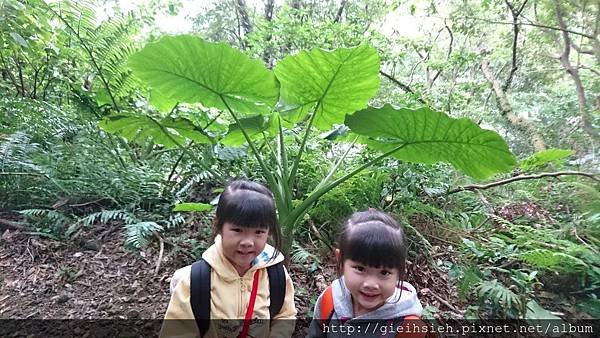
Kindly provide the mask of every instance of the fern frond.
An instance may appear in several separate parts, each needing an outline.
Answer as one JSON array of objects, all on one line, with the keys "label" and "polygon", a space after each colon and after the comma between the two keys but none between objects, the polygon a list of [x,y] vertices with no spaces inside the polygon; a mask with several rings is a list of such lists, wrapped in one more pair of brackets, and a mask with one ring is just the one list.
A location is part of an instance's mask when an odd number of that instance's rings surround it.
[{"label": "fern frond", "polygon": [[570,272],[583,271],[589,268],[589,265],[582,260],[566,253],[545,249],[536,249],[524,253],[520,255],[521,259],[537,268],[548,269],[561,272]]},{"label": "fern frond", "polygon": [[319,264],[320,264],[320,259],[314,254],[310,252],[305,248],[296,242],[295,241],[292,245],[292,253],[291,258],[292,262],[299,264],[310,262],[315,262]]},{"label": "fern frond", "polygon": [[518,295],[517,295],[507,288],[501,283],[494,279],[495,280],[489,281],[485,281],[481,282],[477,289],[477,292],[480,299],[485,300],[489,300],[496,304],[502,305],[504,307],[509,309],[513,308],[517,308],[517,309],[522,307],[521,301]]},{"label": "fern frond", "polygon": [[179,213],[169,217],[169,219],[167,222],[167,229],[177,228],[185,223],[185,220],[181,213],[180,215]]},{"label": "fern frond", "polygon": [[194,175],[189,178],[184,179],[184,181],[180,182],[183,184],[182,188],[175,193],[176,198],[181,198],[185,196],[196,183],[209,180],[213,178],[213,176],[210,172],[204,171],[198,174]]},{"label": "fern frond", "polygon": [[32,218],[44,219],[52,223],[56,226],[63,226],[71,222],[71,219],[67,216],[57,211],[48,209],[26,209],[18,212],[25,216]]},{"label": "fern frond", "polygon": [[162,226],[161,226],[155,222],[147,222],[141,222],[130,224],[126,224],[126,232],[127,236],[125,240],[125,244],[137,248],[142,248],[146,247],[149,243],[148,238],[153,235],[163,230]]},{"label": "fern frond", "polygon": [[39,145],[31,142],[31,138],[28,134],[21,132],[15,132],[15,133],[7,136],[4,142],[0,143],[0,172],[5,171],[15,171],[24,169],[28,169],[34,172],[42,174],[45,173],[43,169],[32,161],[32,155],[38,152],[41,152]]},{"label": "fern frond", "polygon": [[25,209],[27,210],[22,210],[18,212],[21,214],[30,217],[44,217],[47,213],[51,211],[52,210],[44,209]]}]

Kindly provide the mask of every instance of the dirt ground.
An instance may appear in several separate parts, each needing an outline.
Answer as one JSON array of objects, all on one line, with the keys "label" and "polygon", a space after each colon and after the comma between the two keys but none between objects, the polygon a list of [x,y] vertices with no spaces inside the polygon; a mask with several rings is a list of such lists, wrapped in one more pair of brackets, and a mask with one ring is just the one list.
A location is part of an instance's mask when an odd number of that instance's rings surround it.
[{"label": "dirt ground", "polygon": [[[169,301],[169,280],[177,268],[193,263],[190,255],[172,245],[165,244],[158,272],[156,274],[157,262],[161,251],[156,240],[147,249],[140,251],[129,250],[123,244],[124,237],[122,227],[117,225],[112,228],[104,226],[90,229],[77,235],[76,239],[68,241],[58,241],[24,233],[17,230],[6,230],[0,234],[0,319],[162,319]],[[433,268],[425,260],[416,264],[409,262],[409,281],[416,286],[424,307],[430,306],[439,309],[438,315],[459,316],[461,311],[450,298],[455,293],[447,279],[446,274]],[[300,318],[307,318],[312,308],[314,300],[327,284],[335,278],[335,270],[331,262],[315,271],[308,272],[312,262],[291,264],[290,272],[295,285],[296,295],[295,299]],[[169,238],[165,238],[164,243],[171,243]]]}]

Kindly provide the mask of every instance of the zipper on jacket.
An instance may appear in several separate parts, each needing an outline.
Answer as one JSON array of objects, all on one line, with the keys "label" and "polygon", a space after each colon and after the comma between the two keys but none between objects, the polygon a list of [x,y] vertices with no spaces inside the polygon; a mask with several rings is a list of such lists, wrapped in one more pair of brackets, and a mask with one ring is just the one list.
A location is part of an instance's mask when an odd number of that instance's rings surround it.
[{"label": "zipper on jacket", "polygon": [[238,318],[244,318],[245,314],[245,309],[248,305],[243,303],[245,303],[246,285],[243,278],[241,277],[239,278],[240,286],[240,296],[238,304],[239,304],[238,313]]}]

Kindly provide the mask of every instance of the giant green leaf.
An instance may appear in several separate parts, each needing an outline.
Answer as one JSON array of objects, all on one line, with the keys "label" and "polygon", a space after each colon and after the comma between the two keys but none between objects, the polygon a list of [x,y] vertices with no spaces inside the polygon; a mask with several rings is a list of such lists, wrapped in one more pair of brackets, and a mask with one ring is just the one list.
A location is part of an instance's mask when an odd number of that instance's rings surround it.
[{"label": "giant green leaf", "polygon": [[[277,133],[277,126],[273,123],[273,119],[263,115],[257,115],[251,117],[239,119],[239,122],[248,136],[253,140],[257,139],[262,140],[264,139],[263,135],[270,137]],[[247,142],[238,123],[229,124],[229,130],[226,136],[221,141],[222,144],[228,146],[240,146]]]},{"label": "giant green leaf", "polygon": [[159,41],[147,44],[142,50],[129,57],[129,64],[135,75],[144,81],[162,96],[161,101],[171,100],[177,102],[200,103],[206,107],[224,109],[228,106],[235,111],[244,114],[267,113],[276,102],[278,93],[275,78],[272,72],[266,69],[260,61],[251,59],[246,55],[224,43],[211,43],[190,35],[162,37]]},{"label": "giant green leaf", "polygon": [[187,138],[198,143],[209,143],[210,139],[188,120],[180,118],[166,118],[159,121],[148,116],[143,115],[125,114],[116,114],[108,117],[100,122],[100,127],[108,132],[119,135],[133,142],[138,141],[142,141],[149,137],[152,138],[154,143],[161,144],[168,148],[172,148],[184,145]]},{"label": "giant green leaf", "polygon": [[404,146],[392,155],[399,159],[414,162],[429,164],[437,162],[449,162],[457,169],[472,177],[480,179],[488,177],[495,173],[509,171],[516,163],[514,156],[509,150],[504,140],[495,132],[483,129],[469,119],[464,118],[454,119],[443,113],[424,108],[414,110],[405,108],[397,109],[388,104],[381,108],[367,108],[346,117],[346,124],[354,132],[368,137],[365,141],[369,147],[385,152],[390,151],[397,147]]},{"label": "giant green leaf", "polygon": [[150,104],[156,108],[161,112],[166,113],[170,112],[175,106],[179,101],[164,96],[161,92],[157,90],[153,90],[148,93],[147,97]]},{"label": "giant green leaf", "polygon": [[329,130],[334,123],[343,124],[345,114],[367,107],[368,102],[376,93],[380,84],[379,73],[380,59],[375,49],[367,45],[361,45],[353,48],[342,48],[331,52],[318,49],[314,49],[308,52],[303,51],[296,55],[286,57],[276,65],[275,74],[280,83],[280,102],[282,115],[286,120],[296,122],[302,120],[313,109],[317,107],[314,126],[322,130]]}]

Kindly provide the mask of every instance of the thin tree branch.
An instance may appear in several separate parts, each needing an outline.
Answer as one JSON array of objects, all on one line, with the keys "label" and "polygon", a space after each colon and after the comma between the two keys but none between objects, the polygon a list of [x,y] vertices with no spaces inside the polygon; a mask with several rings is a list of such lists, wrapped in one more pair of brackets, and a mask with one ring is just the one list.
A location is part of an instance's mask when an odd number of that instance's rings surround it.
[{"label": "thin tree branch", "polygon": [[[417,95],[410,87],[391,76],[383,71],[380,71],[381,76],[382,75],[397,85],[406,92],[410,93],[416,96]],[[420,97],[415,98],[420,102],[424,104],[428,104]]]},{"label": "thin tree branch", "polygon": [[[453,44],[454,38],[452,30],[450,29],[445,20],[444,21],[444,28],[448,31],[450,38],[450,39],[447,56],[446,57],[446,61],[449,61],[453,48]],[[430,89],[441,73],[442,71],[441,69],[436,72],[429,85]]]},{"label": "thin tree branch", "polygon": [[26,92],[24,83],[24,79],[22,69],[21,64],[15,52],[15,56],[13,58],[17,67],[20,84],[21,92],[21,96],[24,97],[26,96]]},{"label": "thin tree branch", "polygon": [[[577,35],[585,37],[594,40],[598,39],[596,37],[588,34],[567,29],[540,24],[534,23],[518,22],[518,25],[530,26],[558,31],[566,32]],[[482,18],[472,17],[466,17],[466,16],[461,19],[468,19],[481,21],[492,24],[513,25],[515,24],[512,22],[507,22],[490,20]]]},{"label": "thin tree branch", "polygon": [[600,76],[600,72],[590,67],[583,64],[581,64],[580,63],[579,68],[588,70],[599,76]]},{"label": "thin tree branch", "polygon": [[581,176],[589,178],[600,183],[600,179],[594,177],[599,174],[596,174],[583,172],[571,171],[566,171],[562,172],[555,172],[543,173],[531,175],[521,175],[498,181],[482,185],[467,185],[451,190],[446,193],[448,195],[464,191],[472,191],[485,190],[490,188],[499,186],[518,181],[534,179],[538,179],[546,177],[573,176]]},{"label": "thin tree branch", "polygon": [[506,4],[509,8],[513,18],[513,31],[512,54],[512,67],[508,77],[502,88],[504,92],[507,91],[511,84],[514,75],[518,69],[517,62],[517,46],[519,31],[518,18],[527,2],[527,0],[524,1],[520,8],[517,11],[508,0],[504,0]]},{"label": "thin tree branch", "polygon": [[595,55],[594,51],[593,49],[589,49],[585,50],[583,49],[579,46],[573,42],[571,42],[571,45],[578,53],[591,55]]},{"label": "thin tree branch", "polygon": [[335,17],[333,21],[334,23],[338,23],[341,22],[342,14],[345,6],[347,2],[347,0],[342,0],[338,9]]}]

